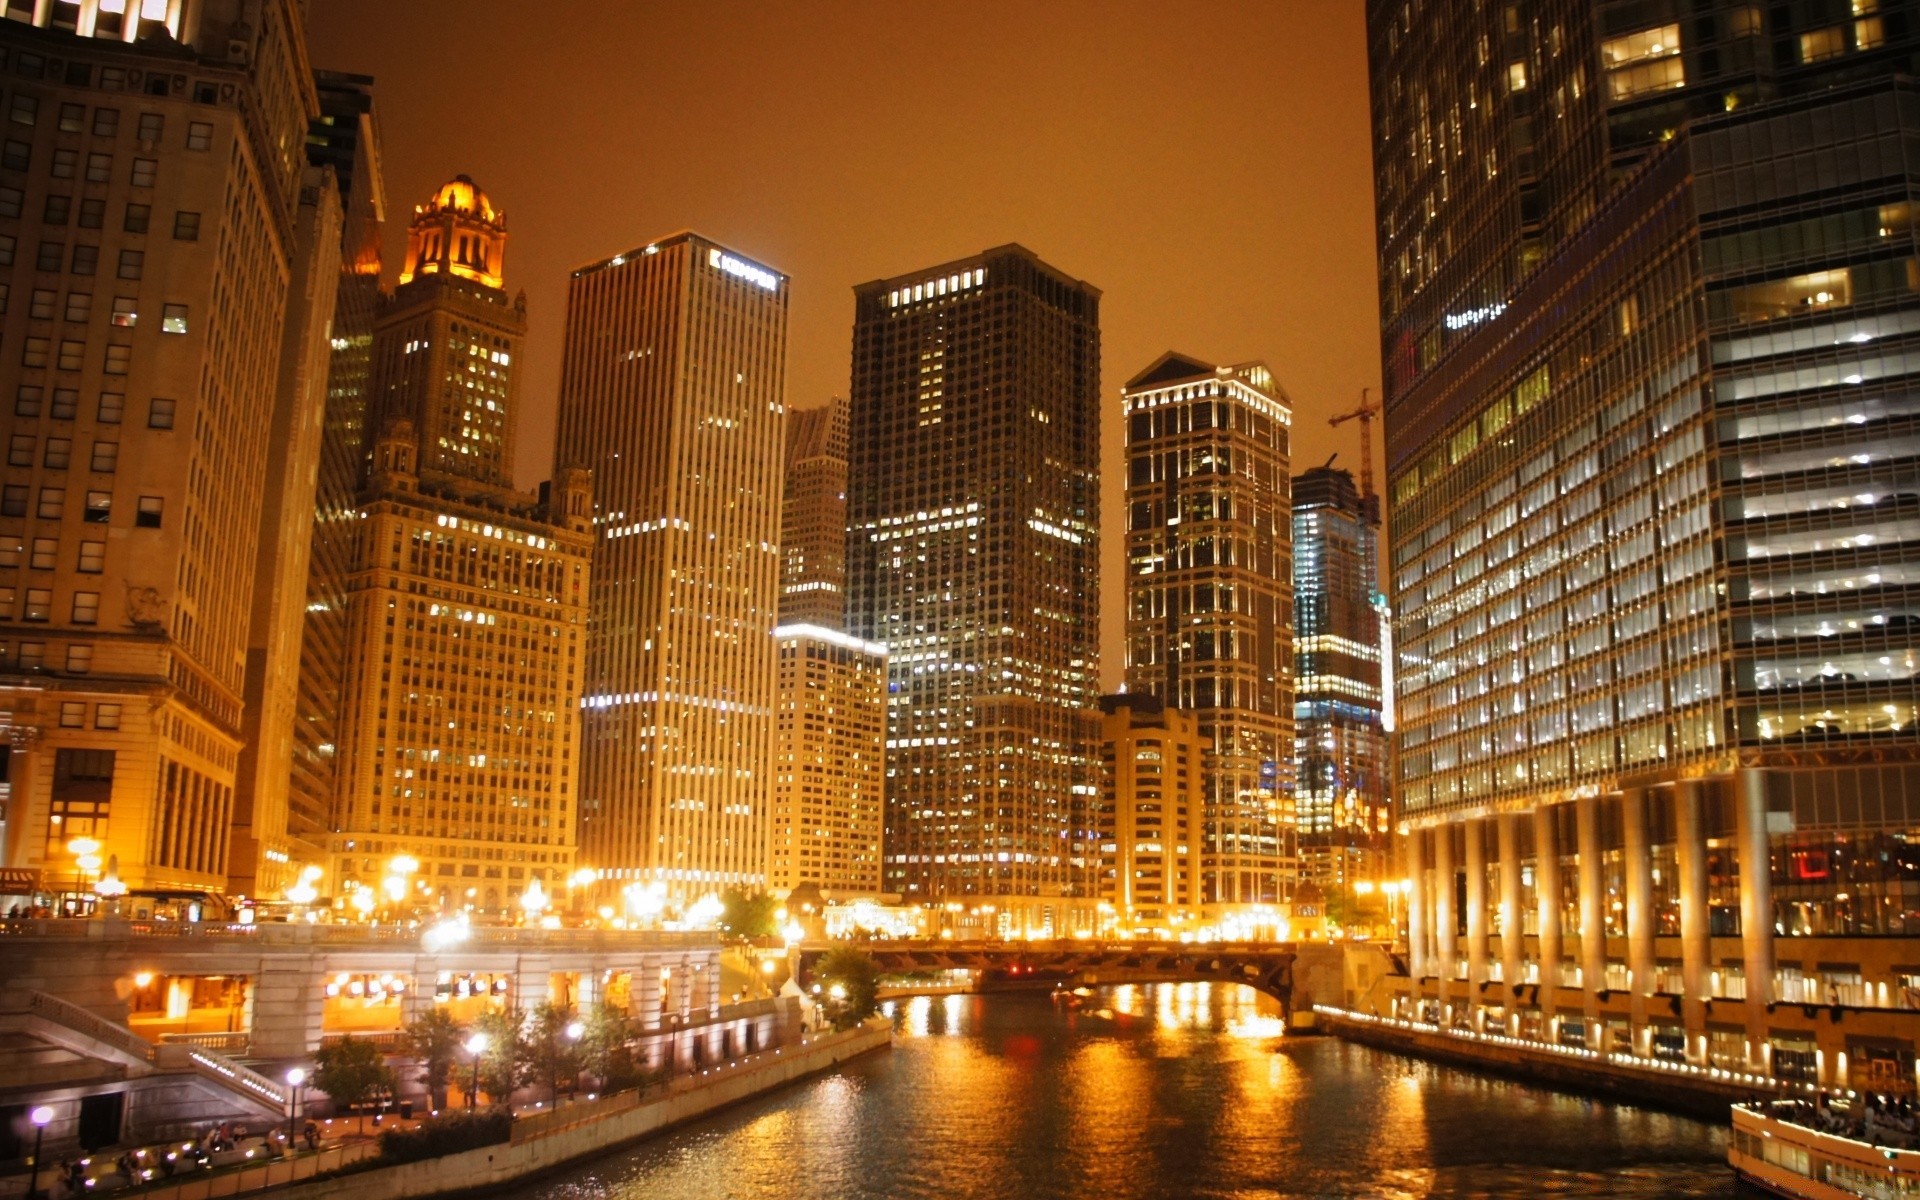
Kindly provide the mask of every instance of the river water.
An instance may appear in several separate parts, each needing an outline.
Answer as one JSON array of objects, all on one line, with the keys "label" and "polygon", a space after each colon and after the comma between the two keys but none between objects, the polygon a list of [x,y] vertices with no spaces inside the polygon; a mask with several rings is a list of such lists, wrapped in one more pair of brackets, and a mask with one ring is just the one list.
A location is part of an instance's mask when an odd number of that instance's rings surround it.
[{"label": "river water", "polygon": [[1160,1198],[1415,1197],[1734,1197],[1721,1129],[1682,1117],[1570,1097],[1324,1038],[1284,1037],[1270,1001],[1238,985],[1182,984],[1102,990],[1082,1011],[1061,1011],[1041,995],[949,996],[893,1004],[896,1045],[822,1076],[512,1193],[517,1200],[959,1200],[1012,1197],[1040,1200],[1156,1200]]}]

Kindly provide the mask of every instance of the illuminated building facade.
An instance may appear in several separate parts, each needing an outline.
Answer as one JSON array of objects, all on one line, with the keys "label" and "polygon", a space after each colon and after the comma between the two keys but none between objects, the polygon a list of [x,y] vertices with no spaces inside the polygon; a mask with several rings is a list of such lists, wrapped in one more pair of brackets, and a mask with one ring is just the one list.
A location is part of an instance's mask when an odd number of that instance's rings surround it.
[{"label": "illuminated building facade", "polygon": [[461,175],[443,185],[427,203],[417,206],[410,224],[407,255],[395,293],[377,319],[374,368],[376,421],[411,421],[422,447],[421,470],[498,485],[512,482],[512,432],[509,414],[517,408],[518,374],[514,367],[526,330],[524,293],[509,299],[504,288],[505,218],[468,176]]},{"label": "illuminated building facade", "polygon": [[1912,333],[1920,324],[1913,211],[1920,175],[1893,149],[1920,129],[1920,99],[1906,83],[1920,39],[1901,6],[1694,5],[1684,20],[1664,6],[1561,1],[1485,7],[1370,3],[1397,655],[1398,781],[1410,879],[1411,1003],[1431,1021],[1832,1086],[1913,1085],[1914,1024],[1894,1014],[1917,980],[1886,934],[1912,934],[1920,892],[1920,743],[1913,720],[1920,689],[1908,506],[1915,470]]},{"label": "illuminated building facade", "polygon": [[847,546],[850,628],[855,636],[889,648],[886,889],[912,903],[992,900],[996,922],[1006,931],[1064,929],[1070,897],[1085,889],[1087,821],[1096,784],[1099,293],[1016,245],[855,288]]},{"label": "illuminated building facade", "polygon": [[881,887],[887,673],[885,648],[827,628],[803,624],[784,624],[773,631],[778,650],[779,692],[775,726],[775,772],[769,831],[768,887],[781,896],[804,884],[813,883],[830,899],[879,896]]},{"label": "illuminated building facade", "polygon": [[764,888],[777,688],[774,631],[780,593],[780,519],[787,278],[697,234],[681,233],[575,271],[570,284],[558,438],[563,458],[594,470],[596,543],[583,721],[582,847],[587,860],[618,888],[657,885],[679,906],[731,887]]},{"label": "illuminated building facade", "polygon": [[846,399],[836,397],[820,408],[792,410],[788,416],[781,545],[783,559],[780,610],[783,623],[809,624],[835,630],[845,628],[845,578],[848,409]]},{"label": "illuminated building facade", "polygon": [[284,333],[308,324],[286,318],[299,248],[324,253],[325,238],[300,235],[304,135],[316,108],[298,4],[184,1],[154,20],[89,4],[12,5],[0,27],[8,131],[0,158],[0,285],[8,299],[0,367],[0,433],[9,448],[0,507],[0,720],[9,730],[5,865],[35,873],[42,893],[85,893],[110,874],[135,891],[131,912],[151,911],[153,892],[220,893],[228,886],[256,554],[266,507]]},{"label": "illuminated building facade", "polygon": [[[515,911],[534,882],[551,897],[572,874],[577,814],[579,700],[584,669],[591,538],[591,493],[586,471],[561,467],[537,495],[515,491],[499,475],[511,460],[511,410],[503,408],[520,311],[500,288],[505,235],[483,246],[490,278],[421,269],[421,247],[449,227],[503,228],[488,198],[461,176],[416,212],[409,248],[414,271],[376,326],[373,393],[394,402],[385,410],[357,505],[356,551],[347,608],[349,640],[328,884],[336,904],[377,902],[494,914]],[[488,331],[482,315],[491,309],[507,315]],[[481,252],[458,248],[454,262],[477,261]],[[422,363],[437,363],[438,379],[421,380]],[[414,426],[406,412],[425,415],[426,427]]]},{"label": "illuminated building facade", "polygon": [[309,166],[303,176],[294,243],[294,271],[290,282],[268,451],[267,475],[281,485],[264,489],[251,597],[240,748],[228,856],[229,887],[236,896],[280,893],[293,883],[300,863],[315,863],[320,846],[290,837],[289,790],[307,600],[316,485],[324,425],[332,322],[341,248],[342,204],[333,176],[323,167]]},{"label": "illuminated building facade", "polygon": [[[340,707],[348,667],[349,605],[359,534],[358,498],[369,456],[374,328],[380,305],[385,195],[370,78],[322,71],[315,74],[321,114],[308,129],[308,160],[332,170],[344,204],[338,282],[334,296],[327,388],[314,497],[306,602],[287,787],[287,831],[292,847],[288,874],[296,879],[325,862],[333,804],[338,791]],[[334,881],[323,879],[309,883],[321,895],[331,895]],[[273,897],[271,885],[253,890]]]},{"label": "illuminated building facade", "polygon": [[1127,431],[1127,691],[1153,695],[1193,717],[1207,748],[1200,870],[1201,901],[1212,914],[1285,902],[1297,870],[1292,788],[1294,693],[1289,483],[1290,404],[1264,364],[1253,362],[1223,367],[1169,352],[1130,380],[1122,392]]},{"label": "illuminated building facade", "polygon": [[1310,469],[1292,480],[1292,530],[1294,599],[1296,806],[1303,877],[1325,890],[1387,879],[1390,832],[1387,737],[1383,726],[1380,619],[1377,606],[1378,498],[1361,496],[1350,473],[1327,466]]},{"label": "illuminated building facade", "polygon": [[1158,697],[1145,693],[1112,695],[1101,698],[1101,793],[1095,822],[1098,839],[1099,897],[1112,904],[1121,927],[1176,934],[1200,918],[1202,820],[1206,802],[1204,763],[1208,746],[1193,715],[1167,707]]}]

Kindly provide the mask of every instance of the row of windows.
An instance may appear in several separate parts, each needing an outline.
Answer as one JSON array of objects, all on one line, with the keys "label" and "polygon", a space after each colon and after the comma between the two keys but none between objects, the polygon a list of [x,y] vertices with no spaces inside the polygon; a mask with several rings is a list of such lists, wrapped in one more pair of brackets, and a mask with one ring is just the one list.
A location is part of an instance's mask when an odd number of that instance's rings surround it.
[{"label": "row of windows", "polygon": [[[11,123],[28,127],[39,125],[42,105],[39,97],[16,92],[9,103],[8,118]],[[86,105],[75,102],[61,102],[57,108],[56,127],[60,132],[77,133],[85,131],[88,125]],[[102,106],[94,109],[91,122],[91,134],[100,137],[117,137],[121,126],[121,109]],[[137,116],[135,129],[138,140],[157,144],[164,136],[165,114],[141,111]],[[193,121],[188,124],[184,146],[188,150],[207,151],[212,146],[213,125],[207,122]],[[116,68],[104,68],[103,77],[108,74],[124,76],[124,72]]]},{"label": "row of windows", "polygon": [[[58,538],[38,537],[33,539],[30,553],[19,535],[0,535],[0,568],[19,568],[24,554],[28,568],[38,570],[51,570],[57,567]],[[105,541],[84,541],[79,544],[76,566],[81,573],[100,573],[104,570]]]},{"label": "row of windows", "polygon": [[[53,597],[52,588],[27,588],[25,592],[25,604],[18,608],[17,619],[30,622],[45,622],[52,619]],[[100,592],[78,591],[71,597],[70,620],[72,624],[91,625],[99,623]],[[0,586],[0,619],[15,619],[19,592],[13,586]]]},{"label": "row of windows", "polygon": [[[43,403],[48,397],[47,390],[38,385],[22,385],[16,394],[15,415],[21,417],[37,417],[42,415]],[[149,400],[147,425],[155,429],[173,429],[178,401],[167,397],[154,397]],[[55,387],[51,392],[51,405],[45,410],[53,419],[70,420],[76,416],[78,397],[77,389]],[[100,392],[96,409],[97,420],[104,424],[120,424],[125,408],[125,394],[116,392]]]},{"label": "row of windows", "polygon": [[[47,643],[35,640],[19,642],[17,649],[12,643],[0,641],[0,669],[15,669],[25,672],[39,672],[47,670]],[[85,642],[65,646],[64,671],[69,674],[85,674],[91,671],[95,647]],[[111,717],[116,724],[95,726],[101,728],[117,728],[119,713],[117,706],[102,706],[114,708]]]},{"label": "row of windows", "polygon": [[[23,484],[7,484],[0,487],[0,517],[24,517],[28,515],[32,488]],[[40,487],[37,505],[33,505],[33,514],[42,519],[57,520],[64,517],[66,505],[66,487]],[[159,529],[163,524],[164,498],[157,496],[140,496],[137,501],[135,526]],[[110,523],[112,494],[106,491],[88,490],[86,494],[84,520],[89,523]]]}]

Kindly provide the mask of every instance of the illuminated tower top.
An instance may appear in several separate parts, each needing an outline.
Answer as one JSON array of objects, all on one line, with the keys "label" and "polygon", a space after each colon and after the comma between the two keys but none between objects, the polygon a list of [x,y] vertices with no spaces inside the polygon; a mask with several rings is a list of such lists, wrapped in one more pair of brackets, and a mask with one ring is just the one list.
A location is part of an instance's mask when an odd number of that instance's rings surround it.
[{"label": "illuminated tower top", "polygon": [[448,274],[497,289],[504,288],[503,262],[507,236],[504,215],[495,209],[486,193],[463,173],[440,187],[428,202],[417,206],[409,231],[409,246],[399,281],[403,286],[419,275]]}]

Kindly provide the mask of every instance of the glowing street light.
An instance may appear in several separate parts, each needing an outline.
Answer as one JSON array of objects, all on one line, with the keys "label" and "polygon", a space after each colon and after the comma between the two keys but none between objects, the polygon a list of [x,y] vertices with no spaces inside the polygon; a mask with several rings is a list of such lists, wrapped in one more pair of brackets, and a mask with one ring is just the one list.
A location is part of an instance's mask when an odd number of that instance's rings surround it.
[{"label": "glowing street light", "polygon": [[302,1067],[294,1067],[287,1072],[285,1077],[290,1089],[290,1099],[287,1138],[287,1152],[289,1157],[293,1156],[295,1144],[295,1125],[300,1108],[300,1091],[307,1074]]},{"label": "glowing street light", "polygon": [[539,879],[532,879],[519,902],[529,917],[538,917],[549,905],[549,900]]},{"label": "glowing street light", "polygon": [[35,1128],[35,1140],[31,1168],[30,1185],[27,1194],[30,1200],[34,1200],[39,1195],[37,1185],[44,1131],[53,1118],[53,1108],[43,1105],[34,1108],[31,1112],[30,1119]]},{"label": "glowing street light", "polygon": [[488,1035],[476,1032],[467,1039],[465,1047],[472,1057],[472,1084],[467,1097],[469,1110],[475,1107],[479,1084],[479,1077],[481,1058],[488,1045]]}]

